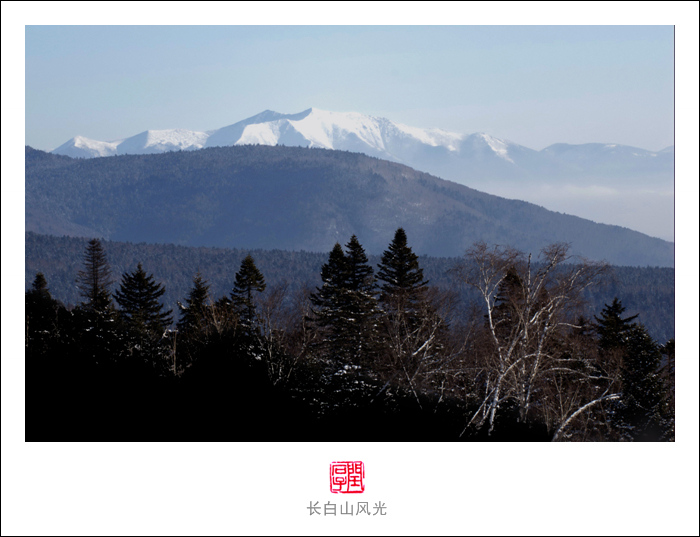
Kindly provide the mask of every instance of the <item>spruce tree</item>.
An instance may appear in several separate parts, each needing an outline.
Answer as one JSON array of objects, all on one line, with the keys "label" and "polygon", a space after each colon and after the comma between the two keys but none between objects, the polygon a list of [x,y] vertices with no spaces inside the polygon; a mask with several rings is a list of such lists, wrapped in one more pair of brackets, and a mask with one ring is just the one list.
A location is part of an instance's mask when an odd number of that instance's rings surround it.
[{"label": "spruce tree", "polygon": [[403,228],[398,228],[392,241],[388,248],[383,254],[378,268],[377,279],[381,282],[379,286],[381,290],[380,301],[386,305],[390,304],[399,309],[414,310],[417,304],[423,299],[428,281],[424,280],[423,271],[419,266],[418,257],[407,244],[407,237]]},{"label": "spruce tree", "polygon": [[513,323],[517,322],[517,311],[522,307],[524,300],[523,282],[515,267],[509,267],[498,287],[497,292],[494,298],[494,304],[493,311],[494,323],[507,326],[509,332]]},{"label": "spruce tree", "polygon": [[661,347],[662,357],[663,355],[662,364],[661,379],[665,386],[664,390],[666,394],[666,435],[665,439],[670,440],[675,440],[675,338],[672,338]]},{"label": "spruce tree", "polygon": [[347,261],[341,245],[337,242],[331,251],[327,262],[322,266],[321,273],[322,286],[309,296],[312,307],[312,321],[321,331],[321,341],[316,345],[324,354],[339,356],[343,354],[344,323],[343,319],[347,297]]},{"label": "spruce tree", "polygon": [[376,356],[378,336],[377,330],[378,316],[377,301],[375,297],[376,283],[372,268],[369,264],[366,253],[354,234],[346,246],[347,288],[348,293],[344,316],[347,345],[352,361],[356,363],[371,363]]},{"label": "spruce tree", "polygon": [[112,305],[111,293],[109,288],[113,282],[111,271],[106,255],[102,246],[98,239],[91,239],[86,248],[83,262],[84,270],[79,271],[77,281],[81,294],[86,300],[83,304],[85,308],[93,311],[102,312],[109,310]]},{"label": "spruce tree", "polygon": [[601,317],[595,316],[597,323],[596,330],[599,337],[599,345],[601,349],[606,350],[623,347],[635,323],[631,322],[639,316],[637,315],[625,318],[622,316],[626,308],[621,303],[616,296],[611,305],[606,304],[601,313]]},{"label": "spruce tree", "polygon": [[266,284],[263,275],[256,266],[252,255],[247,255],[240,266],[240,270],[236,273],[234,286],[231,294],[231,298],[234,310],[239,316],[244,326],[250,329],[255,326],[257,317],[253,292],[260,293],[265,290]]},{"label": "spruce tree", "polygon": [[178,330],[183,332],[192,331],[199,331],[203,330],[204,321],[209,295],[209,286],[207,282],[203,280],[200,273],[197,273],[193,281],[193,286],[185,300],[185,304],[178,302],[178,306],[181,313],[181,317],[177,324]]},{"label": "spruce tree", "polygon": [[25,321],[26,339],[25,344],[27,348],[28,355],[37,355],[50,353],[51,343],[56,341],[59,336],[64,318],[67,314],[63,304],[52,298],[43,273],[39,272],[36,276],[31,289],[25,293]]},{"label": "spruce tree", "polygon": [[333,352],[339,353],[344,329],[343,317],[347,301],[347,284],[348,274],[347,261],[341,245],[336,243],[329,255],[328,262],[323,265],[321,271],[322,286],[310,295],[310,300],[312,305],[313,321],[324,333],[323,345]]},{"label": "spruce tree", "polygon": [[124,273],[121,281],[119,290],[115,293],[115,298],[121,309],[121,314],[125,319],[130,330],[139,335],[148,335],[155,337],[162,335],[164,331],[172,322],[171,310],[163,311],[164,307],[159,301],[160,297],[165,293],[164,285],[156,283],[153,274],[147,275],[140,262],[133,273]]},{"label": "spruce tree", "polygon": [[346,246],[347,255],[337,242],[329,255],[328,262],[322,266],[321,276],[323,284],[310,298],[313,306],[314,322],[323,332],[323,342],[321,346],[328,355],[344,362],[360,363],[370,361],[374,355],[376,342],[377,305],[374,293],[376,286],[372,268],[368,265],[367,255],[354,234]]},{"label": "spruce tree", "polygon": [[618,416],[618,420],[629,439],[636,440],[661,440],[670,425],[669,416],[670,409],[668,395],[660,375],[662,352],[660,347],[651,337],[642,325],[635,324],[628,332],[623,359],[622,384],[622,409]]},{"label": "spruce tree", "polygon": [[84,255],[83,263],[84,269],[78,272],[77,282],[81,295],[85,300],[74,311],[75,326],[77,330],[78,356],[92,366],[111,362],[120,354],[122,343],[116,326],[117,317],[110,290],[113,281],[110,267],[102,245],[98,239],[93,239],[88,242]]},{"label": "spruce tree", "polygon": [[46,297],[50,298],[50,294],[47,282],[43,273],[42,272],[38,272],[32,285],[31,293],[37,296]]},{"label": "spruce tree", "polygon": [[425,280],[417,256],[408,245],[406,233],[403,228],[398,228],[387,250],[383,253],[377,275],[381,290],[379,300],[382,311],[381,334],[383,357],[379,364],[388,378],[398,378],[400,383],[407,382],[409,387],[416,395],[415,382],[421,381],[421,373],[429,364],[434,362],[442,347],[442,320],[431,305],[427,297],[427,280]]}]

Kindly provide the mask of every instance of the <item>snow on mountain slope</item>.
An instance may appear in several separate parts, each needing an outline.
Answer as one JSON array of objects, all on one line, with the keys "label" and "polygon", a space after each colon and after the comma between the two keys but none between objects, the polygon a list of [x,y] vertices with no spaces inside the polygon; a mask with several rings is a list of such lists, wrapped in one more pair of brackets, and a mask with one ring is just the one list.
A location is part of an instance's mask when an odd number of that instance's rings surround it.
[{"label": "snow on mountain slope", "polygon": [[278,143],[280,136],[280,122],[275,121],[273,122],[260,123],[245,126],[239,138],[233,145],[246,145],[250,144],[275,145]]},{"label": "snow on mountain slope", "polygon": [[[230,146],[245,143],[240,141],[243,134],[247,126],[274,122],[283,119],[299,119],[309,114],[312,110],[311,109],[295,114],[283,114],[269,110],[266,110],[256,115],[233,124],[210,132],[206,142],[205,147]],[[255,144],[261,142],[251,142]]]},{"label": "snow on mountain slope", "polygon": [[69,156],[75,158],[89,158],[109,156],[116,154],[118,146],[122,140],[111,142],[104,142],[90,139],[80,136],[76,136],[59,147],[52,151],[52,153]]},{"label": "snow on mountain slope", "polygon": [[507,161],[512,163],[513,161],[508,154],[508,144],[502,140],[493,137],[487,134],[483,133],[477,134],[483,139],[492,151],[500,157]]},{"label": "snow on mountain slope", "polygon": [[465,135],[446,131],[438,128],[423,129],[409,126],[397,123],[394,123],[395,128],[400,132],[412,137],[424,144],[435,147],[440,146],[444,146],[450,151],[458,151],[459,142],[465,138]]},{"label": "snow on mountain slope", "polygon": [[146,154],[161,153],[169,151],[202,149],[208,137],[207,133],[178,129],[169,130],[149,130],[125,139],[111,142],[105,142],[89,139],[81,136],[77,136],[55,149],[51,153],[79,158],[89,158],[128,154]]},{"label": "snow on mountain slope", "polygon": [[[524,174],[531,173],[533,167],[540,171],[554,162],[565,164],[576,164],[607,161],[645,162],[658,156],[673,156],[673,146],[656,152],[615,144],[554,144],[539,152],[484,133],[467,135],[434,128],[418,128],[355,112],[334,112],[310,108],[295,114],[284,114],[269,110],[220,129],[204,132],[182,129],[150,130],[122,140],[104,142],[77,136],[54,150],[53,153],[75,157],[91,158],[119,154],[143,154],[179,150],[192,150],[207,147],[253,144],[302,146],[352,151],[399,162],[432,173],[443,173],[452,166],[459,170],[468,161],[482,166],[490,163],[502,169],[505,163],[520,168]],[[453,174],[447,173],[445,178],[463,182]],[[478,169],[481,176],[489,170]],[[442,162],[447,158],[453,164]]]},{"label": "snow on mountain slope", "polygon": [[384,143],[381,132],[376,121],[373,117],[351,112],[346,113],[330,112],[314,109],[311,113],[302,119],[289,123],[310,142],[312,147],[321,147],[331,149],[340,148],[347,137],[354,135],[363,143],[378,150],[384,150]]},{"label": "snow on mountain slope", "polygon": [[170,130],[149,130],[126,139],[117,146],[117,154],[145,154],[160,153],[169,151],[202,149],[208,137],[207,133],[187,130],[183,129],[172,129]]},{"label": "snow on mountain slope", "polygon": [[206,132],[199,132],[182,129],[160,130],[150,130],[117,142],[101,142],[77,137],[56,149],[52,153],[87,158],[120,154],[141,154],[180,150],[189,150],[207,147],[252,144],[277,145],[293,145],[365,152],[371,155],[407,163],[411,161],[403,153],[405,149],[423,145],[430,147],[443,147],[452,152],[458,152],[460,143],[466,136],[436,128],[424,129],[396,123],[384,118],[378,118],[354,112],[333,112],[311,108],[296,114],[282,114],[269,110],[223,128]]},{"label": "snow on mountain slope", "polygon": [[[355,152],[404,164],[416,169],[492,194],[532,202],[554,210],[573,214],[594,220],[630,227],[657,237],[673,239],[674,146],[655,152],[613,143],[555,144],[538,151],[484,133],[462,134],[435,128],[422,128],[396,123],[388,119],[352,112],[334,112],[310,108],[296,114],[284,114],[268,110],[219,129],[203,132],[180,129],[146,131],[126,139],[104,142],[76,136],[52,152],[56,154],[87,158],[127,154],[142,154],[250,144],[314,147]],[[649,212],[657,216],[658,222],[650,222]],[[659,199],[670,199],[671,203],[659,203]],[[606,192],[606,200],[601,200],[601,192]],[[643,199],[643,192],[653,193]],[[628,208],[622,212],[623,201]]]}]

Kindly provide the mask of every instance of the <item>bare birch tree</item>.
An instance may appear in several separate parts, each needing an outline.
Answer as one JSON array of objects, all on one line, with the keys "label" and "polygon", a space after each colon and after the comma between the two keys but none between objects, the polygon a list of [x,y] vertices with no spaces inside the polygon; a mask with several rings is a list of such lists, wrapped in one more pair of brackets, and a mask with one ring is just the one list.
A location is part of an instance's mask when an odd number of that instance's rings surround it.
[{"label": "bare birch tree", "polygon": [[263,351],[269,378],[273,385],[284,385],[290,380],[298,364],[308,353],[312,342],[315,336],[315,332],[310,325],[309,317],[311,313],[311,290],[305,286],[289,294],[289,285],[285,282],[271,288],[262,298],[259,305],[260,311],[260,346]]},{"label": "bare birch tree", "polygon": [[497,246],[491,248],[481,241],[467,251],[465,261],[456,268],[455,273],[462,282],[474,288],[477,292],[485,319],[486,344],[481,357],[481,392],[479,405],[468,421],[467,426],[481,427],[488,423],[489,435],[493,430],[498,413],[504,403],[517,405],[520,421],[528,421],[535,407],[535,395],[542,391],[542,383],[549,379],[548,372],[560,365],[555,340],[573,325],[572,320],[580,303],[582,292],[596,281],[605,269],[604,264],[580,260],[574,264],[567,244],[554,244],[543,249],[538,263],[514,249]]},{"label": "bare birch tree", "polygon": [[447,378],[450,374],[451,364],[457,355],[447,347],[447,319],[454,305],[454,297],[435,288],[426,288],[421,301],[416,303],[410,311],[398,304],[393,304],[389,298],[384,301],[384,306],[391,310],[383,316],[382,331],[384,338],[384,348],[376,367],[387,382],[408,389],[422,408],[419,394],[439,391],[443,396],[446,386]]}]

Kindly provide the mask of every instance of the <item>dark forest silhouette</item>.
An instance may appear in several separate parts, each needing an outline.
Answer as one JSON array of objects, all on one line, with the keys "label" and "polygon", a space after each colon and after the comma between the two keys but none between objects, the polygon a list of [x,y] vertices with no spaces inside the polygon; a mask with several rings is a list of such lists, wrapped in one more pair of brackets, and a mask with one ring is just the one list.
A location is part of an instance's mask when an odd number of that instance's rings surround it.
[{"label": "dark forest silhouette", "polygon": [[[344,245],[336,244],[321,269],[318,287],[268,284],[251,254],[231,270],[230,293],[212,297],[208,281],[194,273],[190,290],[178,303],[179,319],[161,303],[165,287],[139,263],[116,279],[101,243],[95,239],[87,243],[77,281],[82,302],[71,309],[51,296],[49,281],[39,272],[26,295],[26,438],[30,441],[59,440],[139,440],[327,441],[674,440],[674,341],[658,344],[614,296],[596,316],[586,317],[583,298],[588,289],[598,286],[609,267],[599,263],[572,261],[567,244],[550,245],[535,259],[513,249],[476,243],[450,272],[453,289],[434,287],[427,279],[403,229],[398,229],[375,271],[356,235]],[[471,287],[476,301],[460,305],[459,287]]]}]

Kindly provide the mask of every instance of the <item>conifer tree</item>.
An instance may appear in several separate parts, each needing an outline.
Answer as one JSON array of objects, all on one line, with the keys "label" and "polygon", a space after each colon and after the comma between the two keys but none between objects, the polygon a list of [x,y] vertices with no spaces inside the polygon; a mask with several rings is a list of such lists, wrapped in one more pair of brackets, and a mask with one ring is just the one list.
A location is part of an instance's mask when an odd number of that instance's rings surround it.
[{"label": "conifer tree", "polygon": [[256,266],[252,255],[247,255],[243,261],[239,270],[235,276],[235,281],[231,296],[234,311],[240,316],[241,320],[246,327],[251,328],[255,325],[257,317],[253,292],[260,293],[265,290],[266,284],[263,275]]},{"label": "conifer tree", "polygon": [[348,279],[347,284],[349,290],[353,292],[362,293],[366,296],[373,297],[376,284],[373,274],[373,268],[369,266],[367,256],[357,237],[354,234],[346,246],[346,257],[347,275]]},{"label": "conifer tree", "polygon": [[668,399],[664,384],[660,376],[660,371],[662,354],[659,346],[651,337],[642,325],[636,324],[629,329],[624,351],[622,378],[622,409],[618,416],[618,420],[629,439],[636,440],[660,440],[669,426],[669,410]]},{"label": "conifer tree", "polygon": [[377,332],[378,314],[377,301],[375,297],[376,283],[372,268],[369,264],[367,256],[357,237],[353,235],[346,246],[347,288],[347,301],[344,314],[345,328],[347,339],[346,344],[352,360],[357,363],[370,363],[376,356],[378,336]]},{"label": "conifer tree", "polygon": [[43,273],[39,272],[36,276],[31,289],[25,293],[25,314],[26,344],[29,354],[45,354],[49,349],[51,342],[58,337],[62,319],[67,313],[63,305],[58,301],[52,298]]},{"label": "conifer tree", "polygon": [[599,336],[599,345],[601,349],[606,350],[623,347],[635,323],[631,322],[639,316],[637,315],[625,318],[622,316],[626,308],[621,303],[616,296],[611,305],[606,304],[601,313],[601,317],[595,316],[597,323],[596,329]]},{"label": "conifer tree", "polygon": [[423,276],[423,270],[419,267],[418,257],[407,244],[407,237],[403,228],[398,228],[392,241],[388,248],[383,254],[378,269],[377,278],[380,282],[381,295],[380,300],[383,304],[393,303],[397,308],[411,310],[424,298],[424,292],[428,283]]},{"label": "conifer tree", "polygon": [[443,321],[431,305],[427,295],[428,288],[418,261],[418,257],[407,244],[407,237],[404,228],[398,228],[387,250],[383,253],[377,274],[381,291],[379,300],[382,311],[382,329],[381,333],[383,357],[381,364],[385,374],[391,378],[398,378],[398,382],[405,383],[418,399],[417,386],[430,376],[428,371],[435,370],[442,350]]},{"label": "conifer tree", "polygon": [[85,308],[94,311],[103,312],[111,308],[112,304],[111,294],[109,289],[113,281],[110,268],[103,248],[99,240],[95,238],[90,240],[84,254],[84,270],[79,271],[77,281],[81,294],[86,300],[83,304]]},{"label": "conifer tree", "polygon": [[494,325],[500,337],[509,339],[513,331],[519,328],[518,318],[519,312],[522,308],[524,299],[523,282],[515,267],[511,266],[507,270],[505,275],[498,287],[496,295],[494,299],[494,305],[492,313]]},{"label": "conifer tree", "polygon": [[181,313],[181,318],[177,325],[178,329],[183,332],[190,331],[199,331],[203,330],[204,318],[209,297],[209,286],[207,282],[203,280],[199,271],[194,278],[193,282],[193,286],[185,300],[185,304],[178,302],[178,306]]},{"label": "conifer tree", "polygon": [[38,296],[47,297],[51,296],[49,291],[47,282],[43,273],[42,272],[38,272],[33,283],[32,284],[32,288],[30,292]]},{"label": "conifer tree", "polygon": [[354,234],[346,246],[347,255],[337,242],[329,255],[328,263],[323,265],[321,273],[323,284],[310,298],[312,303],[315,323],[325,332],[322,346],[329,355],[346,362],[366,362],[374,356],[376,341],[377,305],[374,296],[376,285],[372,268],[368,265],[367,255]]},{"label": "conifer tree", "polygon": [[162,335],[165,329],[172,321],[171,310],[163,311],[164,307],[159,301],[160,297],[165,293],[164,285],[156,283],[153,274],[147,275],[140,262],[133,273],[124,273],[121,281],[119,290],[115,293],[115,298],[121,309],[121,313],[126,320],[130,330],[139,335],[149,335],[155,337]]},{"label": "conifer tree", "polygon": [[88,242],[84,255],[83,263],[84,269],[78,272],[77,281],[81,296],[85,299],[75,311],[75,325],[77,329],[77,339],[80,351],[79,355],[90,364],[97,365],[113,361],[121,351],[121,343],[117,327],[117,316],[110,289],[113,282],[111,270],[104,249],[98,239],[93,239]]},{"label": "conifer tree", "polygon": [[343,333],[345,326],[343,319],[347,301],[347,282],[348,274],[347,261],[341,245],[337,242],[331,251],[327,262],[322,266],[321,273],[322,286],[309,296],[312,305],[313,321],[324,333],[321,346],[333,354],[341,354]]},{"label": "conifer tree", "polygon": [[665,439],[670,440],[675,440],[675,337],[666,342],[661,348],[663,359],[662,371],[660,376],[665,387],[664,389],[666,396],[665,408],[666,412],[666,432]]}]

